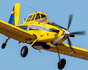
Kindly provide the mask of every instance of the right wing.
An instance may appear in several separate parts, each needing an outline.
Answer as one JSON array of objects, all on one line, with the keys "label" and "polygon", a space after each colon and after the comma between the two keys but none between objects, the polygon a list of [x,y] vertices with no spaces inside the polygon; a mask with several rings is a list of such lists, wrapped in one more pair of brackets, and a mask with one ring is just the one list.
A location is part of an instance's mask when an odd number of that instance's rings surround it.
[{"label": "right wing", "polygon": [[9,37],[19,41],[23,43],[29,42],[30,40],[30,42],[36,39],[37,38],[36,35],[33,34],[33,32],[30,32],[19,28],[15,26],[1,20],[0,21],[0,33],[1,33]]},{"label": "right wing", "polygon": [[[60,44],[60,45],[54,46],[50,50],[47,51],[55,52],[58,53],[58,49],[59,49],[60,54],[64,54],[64,55],[67,55],[72,57],[80,58],[80,59],[88,60],[88,50],[87,49],[79,48],[80,47],[72,46],[72,49],[73,49],[73,54],[71,54],[70,49],[68,44]],[[58,49],[57,48],[58,48]]]}]

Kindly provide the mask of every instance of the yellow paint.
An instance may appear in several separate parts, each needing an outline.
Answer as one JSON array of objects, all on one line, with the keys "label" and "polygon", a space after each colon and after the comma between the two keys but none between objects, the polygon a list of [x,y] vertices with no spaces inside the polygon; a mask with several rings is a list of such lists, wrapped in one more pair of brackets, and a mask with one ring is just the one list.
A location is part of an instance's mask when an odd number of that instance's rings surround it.
[{"label": "yellow paint", "polygon": [[14,25],[17,26],[19,21],[19,15],[20,7],[20,3],[16,3],[14,6]]}]

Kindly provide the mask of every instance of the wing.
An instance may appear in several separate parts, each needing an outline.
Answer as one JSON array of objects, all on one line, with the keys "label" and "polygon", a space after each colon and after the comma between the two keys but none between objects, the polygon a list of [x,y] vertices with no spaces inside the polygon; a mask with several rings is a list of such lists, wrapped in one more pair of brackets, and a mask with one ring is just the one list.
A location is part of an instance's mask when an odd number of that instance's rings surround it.
[{"label": "wing", "polygon": [[69,45],[65,44],[61,44],[57,46],[55,46],[51,49],[47,51],[50,51],[58,53],[57,50],[58,52],[57,47],[59,50],[60,54],[62,54],[74,57],[86,60],[88,60],[88,50],[74,46],[72,46],[73,50],[74,53],[72,55],[70,51]]},{"label": "wing", "polygon": [[27,42],[31,41],[36,39],[36,36],[31,32],[29,32],[25,30],[19,28],[15,26],[1,20],[0,21],[0,33],[1,33],[9,37],[24,43]]}]

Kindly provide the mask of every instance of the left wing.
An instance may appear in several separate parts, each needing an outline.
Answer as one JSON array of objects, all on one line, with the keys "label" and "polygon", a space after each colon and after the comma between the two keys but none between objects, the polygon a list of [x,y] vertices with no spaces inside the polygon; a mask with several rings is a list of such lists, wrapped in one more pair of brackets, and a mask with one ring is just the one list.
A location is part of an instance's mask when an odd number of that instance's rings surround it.
[{"label": "left wing", "polygon": [[25,43],[30,41],[31,43],[31,41],[36,39],[37,38],[36,35],[33,34],[33,32],[29,32],[25,30],[19,28],[15,26],[1,20],[0,21],[0,33],[1,33],[9,37],[19,41]]},{"label": "left wing", "polygon": [[74,46],[72,46],[73,52],[73,54],[71,54],[70,49],[68,44],[61,44],[57,46],[55,46],[49,50],[48,51],[54,52],[58,53],[57,47],[59,50],[60,54],[62,54],[74,57],[86,60],[88,60],[88,50]]}]

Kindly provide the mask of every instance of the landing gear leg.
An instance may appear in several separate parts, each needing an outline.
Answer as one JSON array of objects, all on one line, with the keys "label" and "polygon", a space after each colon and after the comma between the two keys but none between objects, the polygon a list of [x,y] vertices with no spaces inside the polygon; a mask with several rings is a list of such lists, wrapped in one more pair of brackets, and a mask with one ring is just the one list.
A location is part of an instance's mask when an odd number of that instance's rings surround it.
[{"label": "landing gear leg", "polygon": [[58,52],[57,50],[59,58],[58,66],[58,69],[63,69],[66,63],[66,60],[64,59],[60,59],[60,55],[59,50],[57,47]]},{"label": "landing gear leg", "polygon": [[1,47],[2,47],[3,50],[5,48],[7,43],[10,38],[8,37],[4,43],[3,43]]},{"label": "landing gear leg", "polygon": [[23,46],[20,53],[22,57],[26,57],[28,53],[28,49],[39,39],[36,39],[28,48],[25,46]]}]

